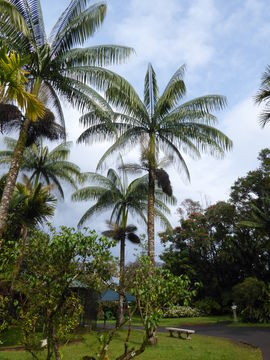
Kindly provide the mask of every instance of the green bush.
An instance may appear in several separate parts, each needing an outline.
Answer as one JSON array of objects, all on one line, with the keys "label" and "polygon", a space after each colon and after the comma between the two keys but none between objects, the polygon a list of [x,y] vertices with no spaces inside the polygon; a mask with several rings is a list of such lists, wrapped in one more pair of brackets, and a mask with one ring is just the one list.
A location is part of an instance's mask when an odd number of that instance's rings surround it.
[{"label": "green bush", "polygon": [[201,313],[198,309],[187,306],[174,306],[170,308],[165,310],[164,313],[164,317],[166,318],[170,318],[189,317],[197,317],[201,315]]},{"label": "green bush", "polygon": [[250,277],[245,279],[242,283],[238,284],[233,287],[233,296],[234,302],[238,305],[243,321],[250,322],[256,322],[263,323],[270,322],[270,284],[266,284],[254,277]]},{"label": "green bush", "polygon": [[106,320],[116,319],[118,307],[118,302],[116,301],[106,301],[102,302],[99,302],[98,311],[98,318],[99,320],[103,320],[105,314]]},{"label": "green bush", "polygon": [[216,314],[220,313],[221,309],[221,308],[220,304],[215,301],[214,299],[207,297],[203,298],[203,299],[196,301],[195,306],[205,315]]}]

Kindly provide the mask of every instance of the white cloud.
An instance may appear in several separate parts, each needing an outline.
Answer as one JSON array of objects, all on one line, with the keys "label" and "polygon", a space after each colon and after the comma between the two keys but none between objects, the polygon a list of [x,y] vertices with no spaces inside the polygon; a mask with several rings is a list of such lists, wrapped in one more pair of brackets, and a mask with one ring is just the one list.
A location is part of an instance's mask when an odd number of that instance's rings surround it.
[{"label": "white cloud", "polygon": [[137,81],[143,77],[145,72],[145,66],[148,62],[152,62],[159,72],[161,78],[168,81],[168,70],[170,75],[174,71],[183,63],[187,63],[190,68],[196,68],[206,65],[213,57],[215,53],[213,43],[214,34],[212,30],[215,26],[219,17],[213,0],[195,0],[187,2],[185,6],[179,0],[168,0],[165,4],[164,0],[150,0],[146,1],[136,0],[132,0],[129,5],[128,15],[124,19],[111,29],[115,42],[134,47],[136,51],[137,56],[126,65],[120,69],[121,73],[128,74],[128,79]]}]

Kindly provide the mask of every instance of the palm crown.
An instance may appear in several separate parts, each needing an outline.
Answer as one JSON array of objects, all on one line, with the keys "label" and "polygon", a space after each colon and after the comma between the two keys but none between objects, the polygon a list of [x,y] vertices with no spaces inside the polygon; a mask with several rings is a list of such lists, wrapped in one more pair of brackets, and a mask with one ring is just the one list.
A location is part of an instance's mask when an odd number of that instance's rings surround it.
[{"label": "palm crown", "polygon": [[[94,185],[77,190],[72,196],[72,200],[79,201],[96,200],[96,203],[87,210],[80,220],[78,225],[80,226],[93,216],[108,210],[112,210],[109,223],[116,223],[119,227],[125,228],[127,224],[128,213],[139,216],[147,224],[146,214],[147,208],[148,182],[147,175],[134,180],[128,185],[126,172],[123,170],[123,181],[121,180],[121,176],[113,169],[109,169],[106,176],[96,173],[86,173],[87,178]],[[166,204],[166,203],[175,204],[175,197],[169,197],[159,189],[156,189],[156,199],[155,214],[165,226],[170,228],[171,226],[164,213],[170,213],[170,211]]]},{"label": "palm crown", "polygon": [[270,120],[270,66],[268,66],[262,77],[261,84],[261,86],[255,98],[255,102],[258,104],[264,103],[265,107],[260,117],[260,123],[263,128]]},{"label": "palm crown", "polygon": [[159,95],[156,77],[153,67],[150,63],[145,77],[144,92],[144,100],[142,101],[132,86],[123,79],[120,85],[115,84],[109,87],[105,94],[108,102],[114,106],[118,112],[113,111],[111,107],[108,113],[112,123],[109,127],[107,120],[92,112],[87,113],[80,119],[84,124],[89,126],[79,137],[78,142],[87,142],[111,138],[116,134],[118,135],[114,144],[108,149],[100,160],[97,168],[99,168],[106,158],[120,149],[129,146],[133,147],[141,141],[142,137],[146,138],[147,146],[147,157],[149,178],[148,205],[148,251],[150,256],[154,262],[154,210],[155,197],[154,193],[155,185],[157,157],[160,150],[166,153],[184,172],[189,179],[189,171],[181,152],[187,153],[195,157],[199,157],[201,152],[209,152],[216,155],[223,156],[225,150],[229,150],[232,146],[231,140],[214,126],[217,122],[217,118],[212,114],[212,110],[219,110],[224,108],[226,104],[226,98],[218,95],[207,95],[179,104],[186,92],[186,88],[183,78],[186,66],[181,66],[171,78],[162,94]]},{"label": "palm crown", "polygon": [[[38,144],[34,144],[26,149],[24,152],[22,161],[20,171],[29,173],[31,182],[35,182],[37,185],[40,181],[48,185],[50,184],[56,187],[61,197],[64,198],[64,193],[61,182],[69,184],[73,189],[77,189],[77,183],[82,181],[83,177],[78,166],[68,160],[70,153],[71,142],[65,142],[57,146],[49,152],[48,146],[43,146],[41,139]],[[9,164],[13,157],[13,153],[16,146],[16,140],[11,138],[6,137],[4,140],[7,150],[0,151],[0,164]]]},{"label": "palm crown", "polygon": [[1,36],[10,49],[18,50],[22,55],[28,55],[26,66],[28,73],[29,85],[34,93],[38,93],[41,98],[52,106],[59,120],[64,124],[64,118],[59,95],[81,110],[85,108],[98,110],[99,102],[104,102],[98,93],[84,83],[88,81],[99,89],[117,78],[117,75],[101,66],[117,63],[129,56],[132,50],[128,48],[114,45],[102,45],[83,48],[77,47],[84,44],[86,40],[90,38],[101,25],[106,15],[106,5],[103,1],[94,4],[88,0],[72,0],[69,5],[59,18],[52,30],[48,39],[46,35],[42,15],[40,0],[0,0],[0,9],[2,13],[0,16]]}]

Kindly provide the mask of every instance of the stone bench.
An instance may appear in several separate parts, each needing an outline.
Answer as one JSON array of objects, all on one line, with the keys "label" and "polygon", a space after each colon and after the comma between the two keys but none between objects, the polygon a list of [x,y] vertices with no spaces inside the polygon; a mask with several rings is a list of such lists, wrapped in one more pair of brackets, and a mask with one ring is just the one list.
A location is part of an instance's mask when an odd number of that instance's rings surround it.
[{"label": "stone bench", "polygon": [[173,333],[175,332],[178,333],[178,337],[181,338],[182,338],[181,335],[182,333],[186,334],[186,339],[189,340],[191,339],[191,334],[193,334],[196,332],[193,330],[177,328],[168,327],[168,328],[165,329],[168,330],[170,332],[170,336],[173,337]]}]

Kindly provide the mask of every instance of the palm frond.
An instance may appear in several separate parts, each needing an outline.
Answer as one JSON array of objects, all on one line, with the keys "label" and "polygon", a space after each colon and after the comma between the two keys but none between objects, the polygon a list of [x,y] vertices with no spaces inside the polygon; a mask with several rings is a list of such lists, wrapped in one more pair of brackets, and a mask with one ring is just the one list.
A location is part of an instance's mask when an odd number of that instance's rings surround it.
[{"label": "palm frond", "polygon": [[65,64],[67,68],[72,67],[93,66],[102,67],[106,66],[119,64],[129,57],[130,55],[134,53],[133,49],[128,47],[115,45],[101,45],[97,46],[83,48],[76,48],[65,52],[56,59],[59,60]]},{"label": "palm frond", "polygon": [[78,190],[72,194],[72,197],[71,197],[73,201],[80,201],[93,200],[97,199],[107,191],[107,189],[99,186],[89,186]]},{"label": "palm frond", "polygon": [[[83,45],[86,40],[93,35],[96,30],[100,27],[106,15],[106,4],[102,2],[94,4],[90,6],[84,10],[82,4],[84,7],[86,2],[77,0],[78,1],[72,1],[70,5],[62,16],[59,22],[53,30],[52,29],[51,40],[53,39],[51,46],[52,46],[52,53],[56,55],[60,53],[60,54],[68,50],[77,45]],[[76,6],[72,5],[76,3]]]},{"label": "palm frond", "polygon": [[184,174],[187,178],[189,182],[190,180],[190,174],[186,163],[183,157],[178,149],[179,148],[175,146],[173,142],[169,140],[166,136],[161,136],[160,134],[160,139],[159,141],[161,146],[164,150],[164,152],[168,154],[168,153],[173,157],[174,161],[176,161],[177,164],[179,169],[183,169],[184,173]]},{"label": "palm frond", "polygon": [[127,148],[128,145],[134,148],[138,143],[138,141],[143,133],[144,133],[144,129],[139,127],[134,127],[136,128],[130,128],[120,136],[112,146],[107,150],[99,161],[97,165],[97,170],[101,168],[102,165],[107,158],[112,155],[117,151],[119,151],[124,148],[128,149]]},{"label": "palm frond", "polygon": [[157,103],[155,108],[155,112],[154,116],[157,118],[162,117],[170,111],[177,105],[179,100],[185,95],[186,91],[186,87],[183,78],[185,71],[185,65],[182,65],[175,73],[170,80],[163,93]]},{"label": "palm frond", "polygon": [[4,23],[10,27],[18,29],[25,37],[29,37],[30,35],[28,25],[23,15],[19,10],[11,1],[5,0],[0,0],[0,18],[2,22],[4,18]]},{"label": "palm frond", "polygon": [[213,111],[217,111],[222,110],[227,106],[227,101],[226,97],[218,95],[208,95],[200,97],[199,97],[186,102],[178,107],[178,109],[187,110],[199,111],[203,112],[210,113]]},{"label": "palm frond", "polygon": [[147,109],[150,116],[152,118],[158,97],[158,89],[155,71],[154,70],[151,64],[150,65],[149,63],[147,72],[145,77],[144,92],[144,104]]},{"label": "palm frond", "polygon": [[43,81],[42,86],[46,88],[49,94],[48,104],[49,104],[56,115],[61,126],[64,128],[65,132],[66,132],[65,126],[65,122],[64,113],[63,112],[61,103],[59,98],[57,94],[52,85],[48,82],[44,82]]}]

